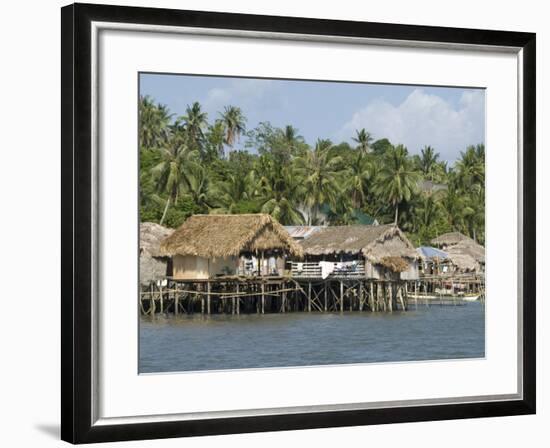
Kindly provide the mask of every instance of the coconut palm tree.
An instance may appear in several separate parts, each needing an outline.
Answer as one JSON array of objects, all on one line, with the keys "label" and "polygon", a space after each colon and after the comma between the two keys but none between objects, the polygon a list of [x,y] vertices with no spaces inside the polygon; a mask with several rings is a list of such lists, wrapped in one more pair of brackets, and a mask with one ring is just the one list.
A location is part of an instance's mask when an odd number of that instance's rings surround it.
[{"label": "coconut palm tree", "polygon": [[200,149],[201,145],[200,144],[204,137],[203,129],[207,124],[207,113],[202,111],[200,103],[194,102],[191,106],[187,106],[185,115],[179,118],[184,122],[184,128],[194,149]]},{"label": "coconut palm tree", "polygon": [[438,166],[439,153],[436,153],[434,149],[430,146],[426,146],[421,150],[421,154],[418,160],[419,169],[425,178],[433,181],[437,170]]},{"label": "coconut palm tree", "polygon": [[197,206],[204,211],[206,211],[213,208],[213,202],[210,193],[210,185],[209,178],[204,168],[200,166],[195,166],[194,169],[189,171],[185,177],[184,192],[189,195]]},{"label": "coconut palm tree", "polygon": [[370,152],[370,145],[373,141],[373,137],[364,128],[360,130],[356,130],[356,136],[351,139],[357,143],[358,143],[357,149],[361,151],[361,152],[365,154]]},{"label": "coconut palm tree", "polygon": [[282,224],[303,224],[304,218],[299,208],[300,199],[303,195],[303,187],[295,166],[291,164],[281,164],[280,161],[271,154],[268,153],[261,156],[250,175],[248,182],[250,183],[249,189],[247,193],[249,197],[257,197],[261,212],[270,214]]},{"label": "coconut palm tree", "polygon": [[255,191],[255,186],[256,180],[253,175],[253,172],[249,172],[245,177],[234,173],[229,173],[224,181],[217,184],[213,193],[215,195],[218,206],[216,210],[218,212],[229,213],[234,213],[239,203],[243,201],[247,201],[253,199]]},{"label": "coconut palm tree", "polygon": [[[291,174],[286,167],[283,171],[283,177],[275,184],[271,183],[263,185],[259,199],[262,213],[268,213],[284,225],[296,225],[304,223],[304,218],[298,206],[298,199],[301,193],[301,186]],[[284,184],[284,188],[276,188]]]},{"label": "coconut palm tree", "polygon": [[241,108],[234,106],[226,106],[222,115],[221,113],[221,117],[225,130],[225,143],[232,148],[241,135],[245,132],[246,128],[246,119],[242,112]]},{"label": "coconut palm tree", "polygon": [[446,215],[446,220],[450,228],[454,230],[463,232],[466,226],[465,221],[466,216],[473,211],[468,207],[464,193],[457,188],[453,181],[451,182],[444,194],[441,203]]},{"label": "coconut palm tree", "polygon": [[351,203],[354,208],[362,208],[366,200],[366,192],[374,170],[371,162],[368,157],[361,152],[359,152],[348,169],[346,174],[345,185],[345,191],[351,196]]},{"label": "coconut palm tree", "polygon": [[406,148],[401,144],[388,150],[385,154],[383,160],[383,165],[379,173],[377,181],[377,190],[384,200],[391,204],[395,211],[394,218],[394,222],[396,225],[398,221],[399,205],[405,201],[409,201],[416,191],[420,175],[414,171],[412,164],[408,157]]},{"label": "coconut palm tree", "polygon": [[484,188],[480,184],[476,184],[471,187],[467,199],[468,208],[472,211],[465,216],[468,233],[475,241],[484,240],[485,216],[485,193]]},{"label": "coconut palm tree", "polygon": [[141,148],[153,150],[157,148],[165,142],[169,134],[169,126],[172,116],[169,112],[166,106],[154,103],[150,96],[140,97],[139,104],[139,143]]},{"label": "coconut palm tree", "polygon": [[438,195],[431,195],[421,194],[417,199],[413,205],[412,222],[414,231],[418,233],[424,233],[434,226],[444,218],[444,211],[442,206],[442,202],[438,199]]},{"label": "coconut palm tree", "polygon": [[302,136],[298,134],[298,129],[290,125],[286,125],[282,132],[282,139],[283,143],[286,147],[288,149],[289,153],[296,156],[299,149],[304,143],[304,140]]},{"label": "coconut palm tree", "polygon": [[330,150],[332,146],[331,142],[327,140],[318,140],[314,149],[309,151],[304,156],[296,158],[297,173],[300,175],[304,190],[304,203],[309,209],[309,224],[313,224],[317,222],[317,218],[320,206],[324,204],[334,206],[340,190],[341,181],[339,173],[342,162],[341,156],[331,156]]},{"label": "coconut palm tree", "polygon": [[225,139],[225,128],[223,122],[220,120],[216,120],[213,125],[210,125],[206,134],[205,140],[206,142],[205,157],[210,161],[218,157],[223,157],[223,147]]},{"label": "coconut palm tree", "polygon": [[183,193],[190,185],[189,180],[191,173],[200,168],[199,161],[198,152],[190,149],[185,145],[181,145],[176,141],[171,139],[166,146],[160,149],[162,160],[152,170],[152,175],[156,185],[156,189],[158,193],[167,195],[165,206],[160,222],[161,226],[166,216],[169,206],[176,203],[179,195]]},{"label": "coconut palm tree", "polygon": [[461,187],[466,190],[475,183],[484,185],[485,177],[484,145],[478,145],[478,147],[470,146],[467,148],[465,152],[461,152],[461,158],[456,162],[455,167]]}]

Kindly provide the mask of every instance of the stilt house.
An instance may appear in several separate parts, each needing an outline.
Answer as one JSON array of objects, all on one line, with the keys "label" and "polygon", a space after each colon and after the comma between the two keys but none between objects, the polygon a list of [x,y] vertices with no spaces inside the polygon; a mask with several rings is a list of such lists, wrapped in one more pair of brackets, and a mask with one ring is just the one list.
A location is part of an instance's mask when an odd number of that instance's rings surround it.
[{"label": "stilt house", "polygon": [[304,254],[305,260],[292,262],[292,275],[296,278],[344,278],[402,280],[413,280],[418,278],[418,268],[417,261],[419,257],[414,247],[401,230],[396,225],[380,225],[376,226],[353,225],[349,226],[329,226],[319,230],[301,242]]},{"label": "stilt house", "polygon": [[289,235],[287,231],[273,218],[268,214],[213,215],[195,215],[190,217],[171,235],[163,241],[160,247],[161,254],[172,258],[173,279],[209,279],[218,277],[239,275],[256,276],[283,275],[286,257],[291,256],[299,259],[302,255],[302,249]]},{"label": "stilt house", "polygon": [[174,230],[162,226],[156,223],[146,222],[140,224],[140,246],[139,265],[140,285],[147,285],[151,282],[161,281],[171,274],[171,262],[170,257],[162,256],[159,250],[161,242],[171,234]]},{"label": "stilt house", "polygon": [[484,272],[485,268],[485,248],[467,236],[457,232],[450,232],[442,235],[432,240],[431,243],[440,247],[446,252],[456,271],[463,272]]}]

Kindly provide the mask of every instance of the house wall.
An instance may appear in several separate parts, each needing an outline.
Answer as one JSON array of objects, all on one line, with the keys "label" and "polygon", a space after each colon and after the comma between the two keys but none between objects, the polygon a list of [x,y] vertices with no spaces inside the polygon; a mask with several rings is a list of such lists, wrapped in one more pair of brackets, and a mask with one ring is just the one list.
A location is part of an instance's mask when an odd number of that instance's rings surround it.
[{"label": "house wall", "polygon": [[208,260],[209,264],[208,270],[210,277],[214,277],[220,275],[235,275],[237,271],[239,258],[237,257],[225,257],[221,258],[215,258]]},{"label": "house wall", "polygon": [[173,277],[176,279],[208,279],[208,267],[207,260],[200,257],[175,255],[173,258]]},{"label": "house wall", "polygon": [[[173,257],[173,277],[176,279],[206,279],[214,277],[218,275],[227,274],[233,274],[236,272],[237,264],[237,259],[234,257],[229,257],[210,259],[202,257],[177,255]],[[224,268],[228,268],[227,269],[225,273]]]},{"label": "house wall", "polygon": [[403,280],[415,280],[419,279],[419,273],[418,266],[416,262],[417,261],[412,261],[407,264],[409,264],[409,268],[405,271],[401,273],[400,278]]},{"label": "house wall", "polygon": [[365,274],[367,279],[374,279],[378,280],[384,278],[383,271],[381,267],[377,265],[374,265],[369,261],[365,259]]}]

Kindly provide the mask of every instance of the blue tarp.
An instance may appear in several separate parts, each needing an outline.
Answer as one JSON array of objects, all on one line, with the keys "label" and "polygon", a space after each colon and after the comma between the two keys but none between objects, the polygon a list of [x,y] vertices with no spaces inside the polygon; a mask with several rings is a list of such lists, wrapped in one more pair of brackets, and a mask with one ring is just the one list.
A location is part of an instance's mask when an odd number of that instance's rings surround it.
[{"label": "blue tarp", "polygon": [[437,257],[441,259],[445,259],[448,258],[448,254],[445,252],[436,248],[427,246],[422,246],[418,248],[417,249],[418,253],[424,257],[427,258],[433,258]]}]

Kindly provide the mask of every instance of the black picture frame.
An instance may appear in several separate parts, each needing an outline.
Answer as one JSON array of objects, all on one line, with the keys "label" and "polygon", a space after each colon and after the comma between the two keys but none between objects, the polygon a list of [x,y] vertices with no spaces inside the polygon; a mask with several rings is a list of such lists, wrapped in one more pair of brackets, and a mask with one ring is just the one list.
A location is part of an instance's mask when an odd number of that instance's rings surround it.
[{"label": "black picture frame", "polygon": [[[62,342],[61,377],[61,438],[68,442],[79,443],[301,429],[529,414],[536,412],[536,306],[536,190],[535,147],[536,125],[535,69],[536,35],[531,33],[465,29],[286,17],[82,4],[74,4],[62,8],[61,61],[62,121],[62,213],[61,338]],[[397,41],[435,42],[451,44],[473,44],[487,46],[511,46],[522,50],[523,108],[521,112],[523,135],[522,171],[523,185],[522,205],[523,221],[521,284],[523,303],[521,313],[523,321],[523,398],[517,400],[474,403],[414,406],[246,417],[216,418],[188,421],[169,421],[95,426],[92,421],[92,250],[92,237],[91,82],[91,21],[101,21],[289,33],[386,39]]]}]

